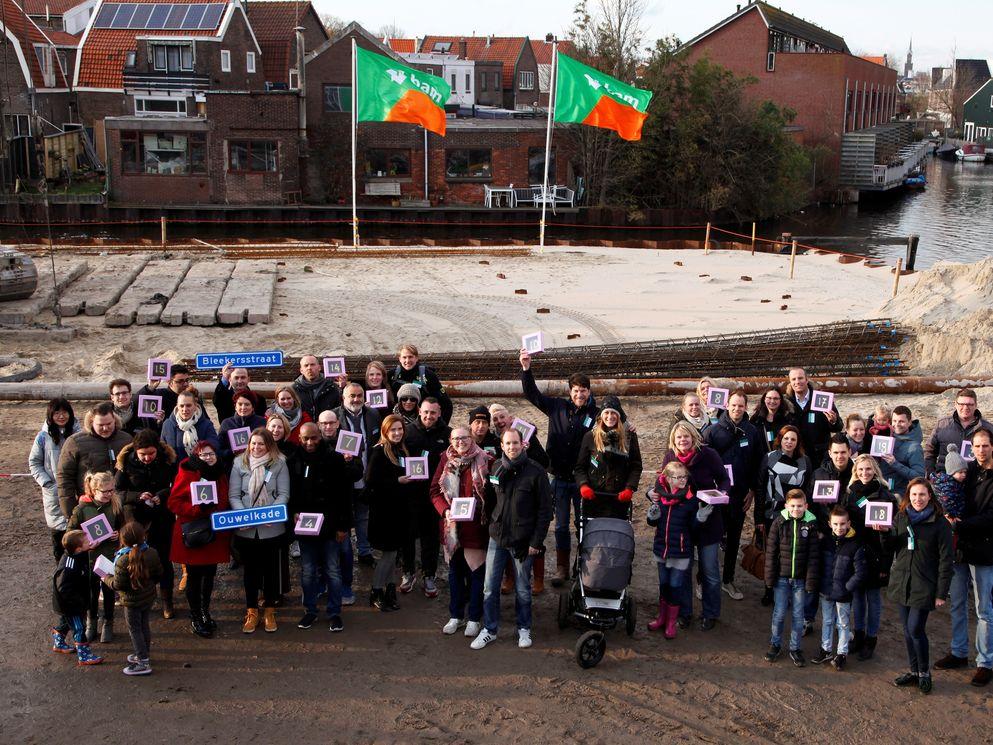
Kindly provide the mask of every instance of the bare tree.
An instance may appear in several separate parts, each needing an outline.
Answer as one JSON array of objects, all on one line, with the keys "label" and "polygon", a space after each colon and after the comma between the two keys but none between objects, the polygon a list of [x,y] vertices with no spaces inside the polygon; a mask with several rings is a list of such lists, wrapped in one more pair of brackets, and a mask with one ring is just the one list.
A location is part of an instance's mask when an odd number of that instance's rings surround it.
[{"label": "bare tree", "polygon": [[405,30],[395,22],[383,25],[378,29],[377,34],[378,38],[383,39],[397,39],[405,37]]},{"label": "bare tree", "polygon": [[322,13],[319,17],[327,32],[331,38],[336,37],[340,32],[344,30],[347,24],[344,20],[339,17],[329,13]]}]

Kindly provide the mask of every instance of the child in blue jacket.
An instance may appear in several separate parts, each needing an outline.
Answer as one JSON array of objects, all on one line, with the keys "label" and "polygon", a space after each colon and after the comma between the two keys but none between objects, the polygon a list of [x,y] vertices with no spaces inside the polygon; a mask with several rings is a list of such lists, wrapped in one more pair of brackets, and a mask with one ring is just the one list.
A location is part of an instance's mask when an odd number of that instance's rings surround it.
[{"label": "child in blue jacket", "polygon": [[653,549],[659,572],[659,612],[657,617],[647,625],[650,631],[662,630],[666,639],[676,638],[679,606],[677,589],[687,582],[692,548],[690,529],[699,505],[688,485],[690,475],[686,466],[676,460],[667,464],[649,495],[652,502],[648,512],[648,524],[656,528]]}]

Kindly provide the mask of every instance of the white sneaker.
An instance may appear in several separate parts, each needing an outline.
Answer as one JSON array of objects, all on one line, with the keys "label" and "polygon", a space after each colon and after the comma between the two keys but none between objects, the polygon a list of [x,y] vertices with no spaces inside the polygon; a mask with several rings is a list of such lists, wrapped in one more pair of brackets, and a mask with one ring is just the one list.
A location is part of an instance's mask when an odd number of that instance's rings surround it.
[{"label": "white sneaker", "polygon": [[732,600],[741,601],[744,597],[743,593],[737,589],[733,583],[722,583],[722,589]]},{"label": "white sneaker", "polygon": [[700,584],[696,584],[695,587],[695,596],[697,600],[702,600],[702,587]]},{"label": "white sneaker", "polygon": [[414,586],[415,582],[415,575],[411,573],[409,574],[403,574],[401,580],[398,590],[404,594],[410,593]]},{"label": "white sneaker", "polygon": [[449,635],[455,634],[457,630],[461,627],[463,623],[462,619],[454,618],[450,618],[448,622],[444,626],[442,630],[444,634]]},{"label": "white sneaker", "polygon": [[487,629],[483,628],[476,638],[471,642],[470,647],[471,649],[478,650],[482,649],[489,644],[497,640],[496,634],[491,634]]},{"label": "white sneaker", "polygon": [[300,547],[298,541],[293,541],[289,547],[289,554],[290,558],[295,559],[300,558],[301,554]]},{"label": "white sneaker", "polygon": [[518,629],[518,635],[519,639],[518,643],[518,647],[522,649],[530,648],[532,644],[531,634],[529,629]]},{"label": "white sneaker", "polygon": [[467,637],[472,638],[477,636],[481,630],[482,626],[481,622],[469,621],[466,625],[464,635]]}]

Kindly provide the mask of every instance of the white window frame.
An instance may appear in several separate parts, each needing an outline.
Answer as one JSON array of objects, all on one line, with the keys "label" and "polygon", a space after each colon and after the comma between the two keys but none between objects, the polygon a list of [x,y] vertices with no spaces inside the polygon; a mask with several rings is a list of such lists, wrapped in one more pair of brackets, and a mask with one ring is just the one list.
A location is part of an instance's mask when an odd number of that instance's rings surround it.
[{"label": "white window frame", "polygon": [[[196,66],[196,62],[195,45],[189,42],[170,43],[166,42],[164,43],[156,42],[149,45],[149,53],[151,57],[151,61],[152,69],[159,71],[172,72],[192,72]],[[169,47],[175,47],[179,48],[179,64],[177,69],[169,71]],[[164,66],[160,66],[156,57],[156,51],[161,48],[163,50],[164,58]],[[189,66],[185,65],[183,59],[184,55],[184,51],[188,51],[189,57]]]},{"label": "white window frame", "polygon": [[231,51],[223,48],[220,52],[220,59],[221,71],[227,73],[231,72]]},{"label": "white window frame", "polygon": [[767,54],[766,72],[775,72],[775,64],[776,52],[772,51]]},{"label": "white window frame", "polygon": [[44,44],[34,44],[33,47],[35,55],[42,73],[44,87],[55,87],[55,73],[54,69],[52,47]]},{"label": "white window frame", "polygon": [[449,74],[450,76],[451,89],[453,94],[457,93],[457,73],[453,72]]},{"label": "white window frame", "polygon": [[256,57],[255,52],[246,52],[246,73],[252,74],[256,72]]},{"label": "white window frame", "polygon": [[991,95],[990,102],[990,108],[993,109],[993,95]]},{"label": "white window frame", "polygon": [[465,75],[465,92],[468,94],[472,92],[472,73],[468,71]]},{"label": "white window frame", "polygon": [[[167,117],[169,116],[184,117],[188,116],[187,101],[185,97],[155,96],[135,96],[135,115],[140,117],[147,116]],[[161,111],[146,111],[143,103],[150,100],[161,101],[169,101],[175,103],[176,113],[165,112]]]},{"label": "white window frame", "polygon": [[977,127],[976,133],[977,139],[985,139],[987,136],[987,127]]},{"label": "white window frame", "polygon": [[525,71],[521,70],[519,74],[519,86],[520,90],[534,90],[534,71]]}]

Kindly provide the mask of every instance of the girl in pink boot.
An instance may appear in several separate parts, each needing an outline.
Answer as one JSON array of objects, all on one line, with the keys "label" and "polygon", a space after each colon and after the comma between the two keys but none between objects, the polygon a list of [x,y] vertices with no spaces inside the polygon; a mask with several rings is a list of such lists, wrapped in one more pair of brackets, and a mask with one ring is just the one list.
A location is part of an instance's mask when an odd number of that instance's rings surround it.
[{"label": "girl in pink boot", "polygon": [[692,551],[690,528],[698,506],[688,485],[689,471],[681,462],[674,461],[665,466],[649,496],[652,503],[648,512],[648,524],[656,528],[653,549],[659,572],[659,612],[657,617],[647,624],[650,631],[662,630],[666,639],[675,639],[677,631],[677,620],[679,609],[677,590],[683,583],[689,581],[689,568]]}]

